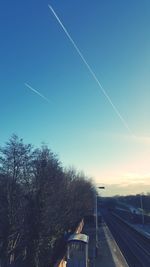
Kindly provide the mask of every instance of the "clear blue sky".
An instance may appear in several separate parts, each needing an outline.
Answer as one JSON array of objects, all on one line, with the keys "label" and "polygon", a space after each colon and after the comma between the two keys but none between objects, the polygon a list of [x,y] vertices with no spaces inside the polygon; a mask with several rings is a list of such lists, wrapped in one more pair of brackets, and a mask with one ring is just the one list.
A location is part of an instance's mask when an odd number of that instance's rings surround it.
[{"label": "clear blue sky", "polygon": [[[58,154],[64,166],[73,165],[94,178],[97,183],[106,183],[108,188],[107,194],[123,192],[146,192],[150,186],[150,169],[149,165],[150,155],[150,49],[150,0],[97,0],[93,1],[87,0],[41,1],[37,0],[25,1],[16,0],[12,1],[1,1],[0,14],[0,90],[1,94],[0,103],[1,122],[0,127],[0,142],[3,146],[13,132],[17,134],[26,142],[30,142],[37,146],[43,141],[48,144],[51,149]],[[96,83],[62,30],[60,26],[48,8],[48,4],[52,5],[82,52],[110,97],[136,136],[131,136],[113,110],[111,106],[99,89]],[[23,84],[29,84],[50,100],[49,104]]]}]

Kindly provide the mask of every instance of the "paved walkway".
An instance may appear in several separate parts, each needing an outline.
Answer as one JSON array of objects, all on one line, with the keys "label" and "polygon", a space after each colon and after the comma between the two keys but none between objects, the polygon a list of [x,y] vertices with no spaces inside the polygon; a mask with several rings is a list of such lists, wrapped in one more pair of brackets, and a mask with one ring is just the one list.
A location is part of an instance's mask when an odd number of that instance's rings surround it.
[{"label": "paved walkway", "polygon": [[95,251],[95,229],[89,227],[88,229],[87,227],[82,231],[85,233],[88,235],[89,235],[89,253],[90,263],[90,267],[128,267],[128,266],[122,254],[108,228],[105,223],[101,223],[103,224],[99,227],[98,236],[99,246],[97,256],[96,258]]}]

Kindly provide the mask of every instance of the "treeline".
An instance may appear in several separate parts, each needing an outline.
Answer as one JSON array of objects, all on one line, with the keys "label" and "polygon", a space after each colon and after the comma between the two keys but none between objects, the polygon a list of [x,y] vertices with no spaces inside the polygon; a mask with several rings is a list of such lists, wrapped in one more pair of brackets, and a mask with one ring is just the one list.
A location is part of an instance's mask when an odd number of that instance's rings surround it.
[{"label": "treeline", "polygon": [[13,135],[4,146],[0,148],[0,267],[16,266],[23,267],[52,267],[64,245],[65,233],[73,231],[76,225],[85,214],[93,208],[95,190],[92,184],[83,174],[79,173],[72,169],[64,170],[61,163],[58,158],[48,147],[43,145],[40,149],[33,148],[31,144],[24,144],[23,140]]},{"label": "treeline", "polygon": [[150,193],[145,194],[141,193],[141,194],[132,195],[124,196],[117,196],[116,198],[121,202],[132,206],[136,208],[141,208],[141,204],[143,209],[146,213],[150,213]]}]

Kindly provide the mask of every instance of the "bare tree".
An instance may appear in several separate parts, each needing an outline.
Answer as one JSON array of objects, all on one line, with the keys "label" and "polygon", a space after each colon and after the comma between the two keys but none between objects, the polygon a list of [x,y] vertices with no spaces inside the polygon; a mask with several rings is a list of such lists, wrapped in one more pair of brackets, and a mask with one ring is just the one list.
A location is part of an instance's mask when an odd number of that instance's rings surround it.
[{"label": "bare tree", "polygon": [[0,267],[7,267],[12,265],[16,267],[24,264],[29,267],[42,267],[53,266],[55,261],[63,247],[65,243],[64,237],[64,233],[69,230],[73,231],[77,223],[88,211],[93,206],[94,194],[94,190],[92,184],[83,173],[78,173],[72,169],[64,171],[58,158],[47,146],[43,146],[39,149],[34,150],[30,144],[24,144],[22,139],[20,139],[14,134],[4,147],[0,148]]},{"label": "bare tree", "polygon": [[[21,246],[21,242],[23,238],[23,229],[25,210],[26,209],[24,199],[25,189],[25,183],[28,187],[31,182],[30,180],[31,174],[30,168],[31,164],[31,145],[24,145],[22,139],[20,139],[15,135],[13,135],[4,147],[0,148],[0,172],[3,177],[3,182],[5,185],[2,191],[5,192],[5,199],[3,199],[3,203],[5,200],[6,211],[7,209],[7,215],[5,219],[6,224],[5,229],[5,236],[2,242],[2,251],[5,246],[6,250],[5,252],[8,264],[15,262],[21,252],[22,248]],[[21,185],[24,184],[24,187]]]}]

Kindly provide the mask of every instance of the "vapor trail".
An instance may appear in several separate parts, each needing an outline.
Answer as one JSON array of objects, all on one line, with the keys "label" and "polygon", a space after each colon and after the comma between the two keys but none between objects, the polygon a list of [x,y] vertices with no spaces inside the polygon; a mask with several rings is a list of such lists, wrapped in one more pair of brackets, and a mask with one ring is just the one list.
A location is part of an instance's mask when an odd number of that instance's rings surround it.
[{"label": "vapor trail", "polygon": [[53,14],[63,30],[70,41],[80,57],[86,66],[92,76],[98,85],[101,91],[112,107],[116,114],[119,118],[123,124],[133,137],[134,136],[135,136],[132,131],[128,124],[121,114],[118,109],[112,101],[110,97],[107,93],[105,89],[104,89],[96,75],[90,66],[80,50],[68,32],[66,28],[63,24],[54,10],[51,5],[48,5],[49,8]]},{"label": "vapor trail", "polygon": [[31,90],[31,91],[35,93],[43,99],[49,103],[50,103],[50,100],[46,97],[43,95],[38,91],[32,87],[27,83],[25,83],[25,86]]}]

